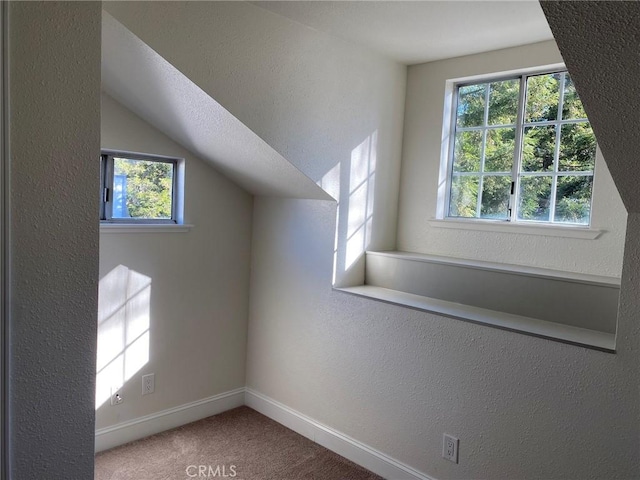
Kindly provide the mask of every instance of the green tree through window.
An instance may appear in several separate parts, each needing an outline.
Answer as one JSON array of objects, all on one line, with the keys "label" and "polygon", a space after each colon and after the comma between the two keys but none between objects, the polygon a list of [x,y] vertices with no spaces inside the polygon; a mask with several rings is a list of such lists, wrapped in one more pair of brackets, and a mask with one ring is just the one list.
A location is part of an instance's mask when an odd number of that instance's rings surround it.
[{"label": "green tree through window", "polygon": [[121,215],[125,218],[162,219],[172,219],[173,164],[169,163],[115,157],[114,162],[114,175],[123,175],[126,179],[124,197],[128,216]]},{"label": "green tree through window", "polygon": [[131,223],[177,223],[175,207],[176,189],[176,177],[178,160],[148,155],[113,152],[104,152],[101,156],[102,198],[101,207],[101,220],[110,222]]},{"label": "green tree through window", "polygon": [[448,216],[501,220],[589,224],[596,146],[596,139],[568,72],[554,72],[480,83],[461,85],[457,87],[454,134],[452,140],[452,163],[450,181]]}]

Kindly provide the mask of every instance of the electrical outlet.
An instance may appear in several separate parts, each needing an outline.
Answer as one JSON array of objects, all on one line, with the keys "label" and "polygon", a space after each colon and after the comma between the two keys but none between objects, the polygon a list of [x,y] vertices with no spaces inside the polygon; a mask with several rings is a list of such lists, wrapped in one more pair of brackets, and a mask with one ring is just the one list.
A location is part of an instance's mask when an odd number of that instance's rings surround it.
[{"label": "electrical outlet", "polygon": [[121,387],[112,387],[111,390],[111,405],[113,406],[122,404],[124,399],[123,398],[120,391]]},{"label": "electrical outlet", "polygon": [[155,374],[151,374],[143,375],[142,378],[142,395],[146,395],[149,394],[154,393],[155,389]]},{"label": "electrical outlet", "polygon": [[458,462],[458,455],[459,439],[447,434],[443,434],[443,450],[442,454],[443,458],[444,458],[457,464]]}]

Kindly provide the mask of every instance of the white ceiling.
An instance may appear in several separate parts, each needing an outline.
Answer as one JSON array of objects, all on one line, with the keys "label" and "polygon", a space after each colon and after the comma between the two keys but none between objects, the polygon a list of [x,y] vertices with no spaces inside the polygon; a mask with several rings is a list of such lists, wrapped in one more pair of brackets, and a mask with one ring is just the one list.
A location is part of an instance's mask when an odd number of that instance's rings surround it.
[{"label": "white ceiling", "polygon": [[403,63],[414,64],[549,40],[553,37],[538,1],[520,0],[498,1],[305,1],[257,1],[251,3],[315,29],[363,46]]}]

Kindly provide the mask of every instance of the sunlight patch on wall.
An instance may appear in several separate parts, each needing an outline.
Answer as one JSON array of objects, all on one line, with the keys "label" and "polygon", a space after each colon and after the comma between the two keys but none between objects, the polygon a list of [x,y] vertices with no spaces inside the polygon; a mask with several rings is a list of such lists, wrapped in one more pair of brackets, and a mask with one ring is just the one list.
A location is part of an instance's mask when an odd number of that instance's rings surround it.
[{"label": "sunlight patch on wall", "polygon": [[363,255],[371,239],[371,231],[374,206],[374,198],[375,176],[377,145],[377,130],[351,151],[349,187],[349,197],[345,267],[345,271],[359,258]]},{"label": "sunlight patch on wall", "polygon": [[96,392],[96,409],[110,399],[112,387],[121,387],[149,361],[150,298],[151,288],[151,278],[130,269],[120,264],[101,279],[99,283],[97,367]]},{"label": "sunlight patch on wall", "polygon": [[353,280],[354,269],[358,260],[363,258],[365,252],[371,242],[373,222],[378,134],[377,130],[368,136],[351,151],[349,158],[339,162],[316,183],[337,201],[336,212],[336,226],[333,256],[333,275],[332,282],[334,286],[342,287],[350,284]]}]

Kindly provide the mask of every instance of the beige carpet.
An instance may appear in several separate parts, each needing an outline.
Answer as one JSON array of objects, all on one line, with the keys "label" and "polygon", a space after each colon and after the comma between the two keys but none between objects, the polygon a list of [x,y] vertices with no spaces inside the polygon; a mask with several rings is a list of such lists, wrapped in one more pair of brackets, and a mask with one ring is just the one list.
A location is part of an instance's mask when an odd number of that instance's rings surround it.
[{"label": "beige carpet", "polygon": [[211,417],[101,453],[96,456],[95,480],[185,480],[194,479],[277,480],[372,480],[381,478],[247,407],[242,407]]}]

